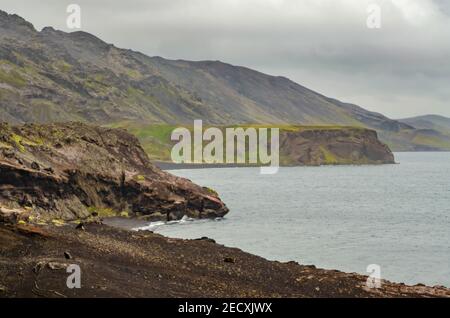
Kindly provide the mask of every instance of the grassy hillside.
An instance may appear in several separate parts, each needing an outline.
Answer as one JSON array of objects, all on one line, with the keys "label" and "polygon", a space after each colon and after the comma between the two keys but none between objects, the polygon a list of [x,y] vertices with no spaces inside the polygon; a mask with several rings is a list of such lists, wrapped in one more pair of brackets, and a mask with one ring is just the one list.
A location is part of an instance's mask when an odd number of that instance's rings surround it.
[{"label": "grassy hillside", "polygon": [[0,120],[19,123],[34,121],[42,122],[76,120],[106,124],[130,120],[146,123],[189,124],[195,119],[202,119],[206,124],[225,125],[248,123],[310,125],[344,125],[392,129],[401,124],[379,114],[323,96],[284,77],[267,75],[257,71],[216,61],[195,62],[151,57],[129,50],[117,48],[86,32],[67,33],[48,27],[39,32],[35,30],[32,24],[17,16],[0,11],[0,81],[4,85],[0,85]]},{"label": "grassy hillside", "polygon": [[437,131],[444,135],[450,136],[450,118],[442,116],[436,115],[425,115],[423,116],[414,117],[410,118],[402,119],[400,121],[409,125],[411,125],[418,129],[431,130]]},{"label": "grassy hillside", "polygon": [[450,134],[448,135],[435,130],[427,129],[410,129],[408,130],[401,130],[397,132],[393,132],[379,131],[379,137],[384,142],[394,151],[450,151]]}]

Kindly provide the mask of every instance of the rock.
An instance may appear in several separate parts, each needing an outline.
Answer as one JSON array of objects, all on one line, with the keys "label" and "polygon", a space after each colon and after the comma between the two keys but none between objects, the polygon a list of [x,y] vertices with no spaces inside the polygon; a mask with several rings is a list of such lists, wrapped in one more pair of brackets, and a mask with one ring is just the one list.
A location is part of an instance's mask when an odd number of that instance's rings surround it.
[{"label": "rock", "polygon": [[154,212],[154,213],[147,215],[143,215],[138,217],[138,219],[143,220],[149,222],[157,221],[162,220],[163,220],[168,217],[166,216],[168,215],[163,214],[159,212]]},{"label": "rock", "polygon": [[79,223],[75,228],[78,230],[86,231],[85,230],[85,228],[83,223]]},{"label": "rock", "polygon": [[[121,216],[126,211],[128,216],[132,217],[136,215],[145,216],[152,220],[178,220],[184,217],[214,218],[224,216],[228,211],[226,205],[213,193],[183,178],[174,176],[155,167],[150,161],[136,137],[121,129],[111,129],[87,125],[80,123],[65,123],[48,125],[28,124],[21,126],[3,127],[0,131],[0,137],[9,141],[8,147],[17,147],[16,143],[9,137],[14,133],[15,139],[26,141],[28,146],[20,151],[15,152],[15,159],[7,157],[0,151],[0,202],[4,202],[7,207],[19,204],[21,208],[33,207],[30,213],[41,221],[50,222],[54,219],[65,221],[82,220],[92,216],[97,217]],[[49,146],[33,146],[38,143]],[[137,182],[134,177],[141,176]],[[58,149],[50,145],[59,145]],[[32,167],[31,171],[25,167]],[[93,207],[95,212],[91,213]]]},{"label": "rock", "polygon": [[72,254],[71,256],[70,252],[66,251],[65,250],[64,255],[66,259],[72,259]]},{"label": "rock", "polygon": [[224,260],[225,263],[235,263],[235,259],[230,257],[225,257]]},{"label": "rock", "polygon": [[45,262],[41,261],[37,263],[36,264],[33,268],[33,272],[36,274],[37,274],[44,268],[45,264]]},{"label": "rock", "polygon": [[24,212],[24,210],[20,209],[8,209],[0,206],[0,222],[7,223],[14,223],[18,221],[20,217]]},{"label": "rock", "polygon": [[382,143],[378,138],[377,132],[373,130],[362,128],[349,128],[343,127],[339,129],[317,128],[311,129],[306,127],[291,131],[283,131],[280,135],[280,154],[285,160],[287,165],[309,165],[313,166],[322,165],[345,164],[390,164],[395,163],[394,156],[389,147]]},{"label": "rock", "polygon": [[15,157],[15,153],[14,150],[10,149],[6,149],[2,151],[4,157],[5,156],[7,158],[11,159]]},{"label": "rock", "polygon": [[296,265],[296,266],[300,264],[296,261],[289,261],[285,263],[291,265]]},{"label": "rock", "polygon": [[55,262],[49,262],[48,264],[47,262],[47,267],[51,269],[52,270],[65,270],[69,265],[70,264]]},{"label": "rock", "polygon": [[44,171],[48,173],[53,174],[54,172],[53,168],[51,167],[47,167],[49,168],[45,168]]},{"label": "rock", "polygon": [[21,201],[19,201],[22,206],[27,207],[31,207],[32,205],[33,204],[31,195],[25,193],[20,200]]},{"label": "rock", "polygon": [[206,237],[202,237],[194,240],[198,240],[203,241],[214,243],[215,243],[217,242],[213,239]]},{"label": "rock", "polygon": [[204,209],[204,210],[200,212],[200,217],[203,218],[212,218],[220,217],[224,216],[216,211],[218,210],[212,209]]}]

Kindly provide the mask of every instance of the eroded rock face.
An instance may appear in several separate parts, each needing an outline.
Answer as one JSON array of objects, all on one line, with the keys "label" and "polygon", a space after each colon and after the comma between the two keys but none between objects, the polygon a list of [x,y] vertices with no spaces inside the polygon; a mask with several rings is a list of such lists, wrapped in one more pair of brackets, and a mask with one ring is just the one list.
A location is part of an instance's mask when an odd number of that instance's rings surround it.
[{"label": "eroded rock face", "polygon": [[180,219],[184,216],[200,218],[223,217],[229,210],[213,191],[199,186],[187,180],[162,171],[152,165],[137,139],[124,130],[95,127],[79,123],[44,125],[29,124],[12,128],[6,124],[0,124],[0,210],[3,219],[15,220],[27,218],[46,221],[55,219],[66,220],[84,219],[94,214],[101,214],[115,215],[124,214],[147,218],[151,220],[169,220]]},{"label": "eroded rock face", "polygon": [[347,128],[341,127],[337,129],[330,128],[310,129],[283,132],[280,137],[280,151],[286,160],[285,164],[290,165],[319,165],[342,164],[384,164],[395,163],[394,156],[389,147],[381,142],[378,138],[376,131],[362,128]]}]

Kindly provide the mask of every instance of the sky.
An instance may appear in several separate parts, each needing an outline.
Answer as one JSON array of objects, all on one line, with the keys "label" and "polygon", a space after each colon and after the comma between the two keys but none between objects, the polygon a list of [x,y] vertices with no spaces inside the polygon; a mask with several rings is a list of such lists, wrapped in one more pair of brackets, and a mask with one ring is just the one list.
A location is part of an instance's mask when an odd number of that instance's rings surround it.
[{"label": "sky", "polygon": [[[70,32],[66,24],[68,4],[77,3],[81,9],[81,29],[119,47],[132,49],[149,55],[175,59],[198,60],[216,60],[252,68],[273,75],[285,76],[317,92],[382,113],[392,118],[401,118],[432,113],[450,117],[450,0],[126,0],[43,0],[32,2],[28,0],[0,0],[0,9],[20,15],[35,25],[38,30],[46,26]],[[368,28],[367,21],[373,12],[369,10],[371,4],[377,5],[380,10],[380,28]]]}]

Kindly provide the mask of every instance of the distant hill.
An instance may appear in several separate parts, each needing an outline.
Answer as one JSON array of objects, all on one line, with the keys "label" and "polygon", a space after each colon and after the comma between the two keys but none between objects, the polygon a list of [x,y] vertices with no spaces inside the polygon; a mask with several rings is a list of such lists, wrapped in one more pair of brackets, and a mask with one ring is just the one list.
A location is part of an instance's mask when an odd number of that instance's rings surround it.
[{"label": "distant hill", "polygon": [[204,123],[218,125],[246,124],[339,125],[372,128],[378,131],[393,149],[415,149],[414,140],[403,137],[414,131],[414,127],[406,123],[390,119],[381,114],[368,111],[356,105],[346,103],[321,95],[286,78],[268,75],[246,68],[215,61],[194,62],[181,60],[169,60],[159,57],[149,57],[141,53],[115,47],[88,33],[79,31],[67,33],[48,27],[39,32],[23,18],[0,11],[0,116],[0,120],[12,123],[69,121],[73,120],[101,124],[115,124],[123,122],[170,124],[191,124],[194,119],[203,119]]},{"label": "distant hill", "polygon": [[450,136],[450,118],[438,115],[425,115],[423,116],[419,116],[410,118],[400,119],[399,121],[412,126],[416,128],[423,129],[430,129],[435,130]]},{"label": "distant hill", "polygon": [[[398,150],[417,150],[422,151],[433,150],[437,151],[450,149],[450,118],[437,115],[425,115],[409,118],[399,119],[400,122],[414,127],[417,129],[410,131],[402,131],[401,133],[388,136],[388,134],[381,133],[383,139],[389,143],[394,143],[399,140],[395,148]],[[405,149],[401,149],[402,145]],[[410,142],[405,142],[405,140]]]}]

